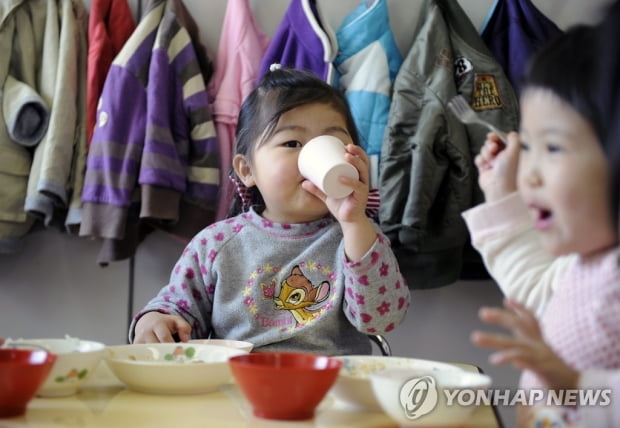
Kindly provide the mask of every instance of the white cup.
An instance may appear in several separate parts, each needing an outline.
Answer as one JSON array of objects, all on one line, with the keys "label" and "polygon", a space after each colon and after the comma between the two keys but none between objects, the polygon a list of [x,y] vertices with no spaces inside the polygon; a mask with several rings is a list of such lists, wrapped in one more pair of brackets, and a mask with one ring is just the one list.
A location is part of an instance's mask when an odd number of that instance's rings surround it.
[{"label": "white cup", "polygon": [[298,159],[298,167],[302,176],[313,183],[329,196],[336,199],[343,198],[352,193],[353,189],[340,183],[338,177],[343,176],[355,179],[359,179],[359,174],[356,168],[345,160],[345,145],[341,140],[336,137],[328,135],[321,135],[310,140],[302,147]]}]

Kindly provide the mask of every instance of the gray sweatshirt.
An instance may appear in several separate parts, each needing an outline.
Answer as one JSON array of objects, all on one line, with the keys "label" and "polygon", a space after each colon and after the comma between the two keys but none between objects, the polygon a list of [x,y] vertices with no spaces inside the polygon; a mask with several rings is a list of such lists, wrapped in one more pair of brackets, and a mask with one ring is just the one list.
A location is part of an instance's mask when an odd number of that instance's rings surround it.
[{"label": "gray sweatshirt", "polygon": [[187,246],[172,271],[169,283],[136,315],[128,334],[133,338],[136,320],[148,311],[180,315],[192,326],[192,338],[213,337],[248,341],[254,343],[256,351],[305,351],[330,355],[367,354],[371,352],[370,343],[366,335],[388,333],[403,321],[410,303],[410,292],[402,276],[388,240],[376,224],[377,240],[360,261],[346,261],[342,231],[338,223],[331,217],[300,224],[279,224],[268,221],[252,210],[247,213],[215,223],[198,233]]}]

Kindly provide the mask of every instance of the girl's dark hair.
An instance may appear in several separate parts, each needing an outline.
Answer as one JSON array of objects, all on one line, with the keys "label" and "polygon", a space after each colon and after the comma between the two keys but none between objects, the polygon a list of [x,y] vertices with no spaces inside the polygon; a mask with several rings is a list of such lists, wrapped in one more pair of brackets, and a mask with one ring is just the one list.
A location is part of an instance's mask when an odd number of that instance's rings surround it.
[{"label": "girl's dark hair", "polygon": [[612,104],[618,104],[616,92],[611,91],[611,86],[617,88],[620,71],[617,67],[610,73],[607,66],[601,67],[601,59],[606,64],[618,61],[620,31],[616,30],[617,22],[613,22],[615,37],[614,36],[615,51],[606,53],[610,58],[604,59],[605,54],[601,50],[602,33],[600,27],[580,25],[571,28],[554,40],[546,45],[531,58],[523,76],[522,94],[531,89],[547,89],[570,105],[591,124],[606,156],[612,173],[611,180],[612,193],[611,197],[613,219],[618,222],[618,201],[620,185],[617,174],[613,153],[620,154],[617,147],[620,143],[620,135],[611,136],[609,130],[619,118],[611,121],[608,112]]},{"label": "girl's dark hair", "polygon": [[[320,103],[328,105],[343,115],[349,133],[354,143],[359,145],[359,139],[356,126],[346,99],[340,91],[308,71],[286,68],[280,68],[267,72],[257,86],[248,96],[243,103],[239,115],[236,131],[235,154],[243,154],[251,163],[254,149],[271,137],[281,116],[294,108],[312,103]],[[240,214],[244,209],[240,196],[235,192],[233,202],[228,213],[229,217]],[[255,206],[262,207],[264,203],[261,195],[255,185],[249,191],[250,204]],[[229,173],[239,181],[233,169]]]},{"label": "girl's dark hair", "polygon": [[[618,24],[620,20],[620,1],[616,0],[604,10],[604,18],[597,28],[598,41],[597,49],[592,49],[596,55],[597,73],[591,77],[602,89],[600,96],[600,118],[602,130],[601,137],[603,142],[603,147],[608,158],[611,172],[612,194],[612,208],[614,212],[614,219],[618,222],[620,207],[620,28]],[[620,232],[620,225],[616,226]]]},{"label": "girl's dark hair", "polygon": [[592,26],[579,25],[571,28],[538,51],[530,60],[522,78],[523,91],[533,88],[549,90],[570,105],[592,125],[600,140],[603,134],[602,124],[600,118],[600,107],[599,102],[601,89],[593,78],[596,68],[596,60],[595,49],[597,37],[595,30]]}]

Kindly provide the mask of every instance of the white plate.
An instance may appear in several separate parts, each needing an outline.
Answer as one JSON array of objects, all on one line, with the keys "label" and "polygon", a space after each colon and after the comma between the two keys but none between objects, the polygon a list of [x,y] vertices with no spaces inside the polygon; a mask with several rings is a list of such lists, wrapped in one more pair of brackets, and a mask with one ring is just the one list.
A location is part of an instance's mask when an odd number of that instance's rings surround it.
[{"label": "white plate", "polygon": [[160,394],[189,394],[204,393],[214,391],[221,385],[232,382],[232,375],[229,367],[228,360],[231,356],[246,354],[247,351],[214,345],[183,343],[156,343],[152,344],[137,344],[106,347],[107,355],[105,359],[109,367],[119,380],[132,390],[140,392]]},{"label": "white plate", "polygon": [[188,341],[188,343],[205,344],[217,345],[239,349],[249,352],[251,352],[253,348],[253,343],[245,341],[225,339],[193,339]]},{"label": "white plate", "polygon": [[343,360],[343,366],[335,383],[330,392],[336,399],[354,408],[375,411],[382,411],[381,405],[375,398],[369,375],[381,370],[398,368],[405,369],[418,369],[462,371],[460,367],[447,363],[430,360],[388,356],[355,355],[335,357]]}]

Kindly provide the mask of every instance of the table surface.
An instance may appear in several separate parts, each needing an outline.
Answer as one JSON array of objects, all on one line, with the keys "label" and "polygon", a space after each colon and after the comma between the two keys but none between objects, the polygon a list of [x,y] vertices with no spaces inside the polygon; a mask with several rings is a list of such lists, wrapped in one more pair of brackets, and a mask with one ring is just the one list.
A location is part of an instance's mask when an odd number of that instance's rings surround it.
[{"label": "table surface", "polygon": [[[112,373],[103,361],[77,393],[69,397],[46,398],[35,398],[29,404],[25,415],[15,418],[0,419],[0,428],[30,427],[34,428],[53,427],[107,428],[138,427],[165,427],[169,428],[202,427],[232,428],[243,427],[282,427],[312,427],[347,428],[352,427],[385,428],[398,427],[397,423],[381,412],[365,412],[348,408],[329,395],[319,404],[313,419],[299,422],[266,420],[254,417],[246,400],[234,384],[226,385],[216,392],[194,395],[162,395],[139,393],[128,390]],[[478,407],[468,420],[463,422],[459,427],[501,428],[501,423],[491,405]],[[456,363],[462,368],[477,372],[478,368],[472,365]]]}]

